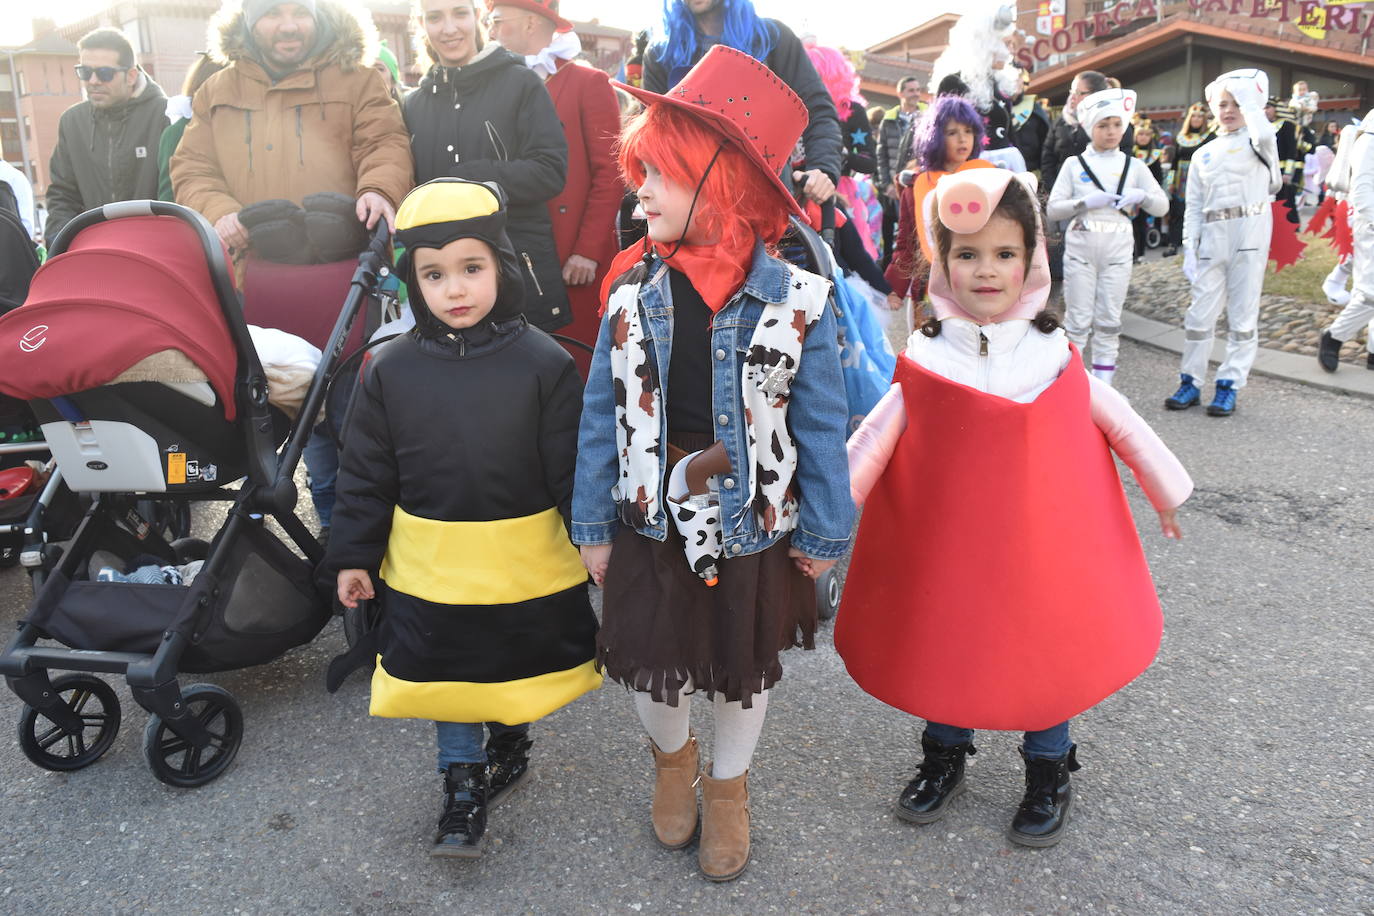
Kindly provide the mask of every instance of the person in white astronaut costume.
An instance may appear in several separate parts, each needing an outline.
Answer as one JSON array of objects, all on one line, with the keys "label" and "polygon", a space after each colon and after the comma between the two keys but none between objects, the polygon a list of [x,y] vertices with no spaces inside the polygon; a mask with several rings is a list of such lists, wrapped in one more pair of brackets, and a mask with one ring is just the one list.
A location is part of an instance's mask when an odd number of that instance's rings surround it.
[{"label": "person in white astronaut costume", "polygon": [[1263,111],[1268,94],[1268,76],[1263,70],[1245,68],[1224,73],[1206,87],[1205,97],[1218,123],[1218,135],[1195,152],[1190,168],[1183,237],[1185,254],[1183,270],[1192,285],[1192,300],[1184,319],[1185,339],[1181,362],[1181,385],[1164,403],[1170,409],[1185,409],[1200,403],[1218,316],[1226,309],[1228,330],[1224,359],[1216,375],[1216,392],[1206,411],[1211,416],[1228,416],[1236,410],[1236,390],[1244,386],[1258,350],[1258,313],[1263,277],[1268,257],[1272,227],[1271,203],[1282,184],[1274,132]]},{"label": "person in white astronaut costume", "polygon": [[1094,93],[1081,100],[1076,109],[1077,117],[1092,142],[1088,149],[1063,163],[1047,201],[1046,216],[1049,221],[1069,221],[1065,236],[1064,275],[1065,329],[1070,340],[1082,351],[1091,334],[1091,363],[1093,374],[1110,385],[1117,365],[1122,310],[1131,277],[1134,240],[1132,218],[1138,207],[1155,216],[1164,216],[1169,210],[1168,197],[1144,164],[1117,148],[1136,102],[1136,92],[1112,88]]},{"label": "person in white astronaut costume", "polygon": [[[1349,150],[1348,200],[1353,248],[1350,260],[1353,285],[1349,299],[1343,309],[1321,336],[1318,355],[1319,364],[1329,373],[1338,369],[1340,345],[1356,336],[1361,328],[1369,326],[1374,316],[1374,132],[1374,109],[1363,120]],[[1367,340],[1367,366],[1374,370],[1374,339]]]}]

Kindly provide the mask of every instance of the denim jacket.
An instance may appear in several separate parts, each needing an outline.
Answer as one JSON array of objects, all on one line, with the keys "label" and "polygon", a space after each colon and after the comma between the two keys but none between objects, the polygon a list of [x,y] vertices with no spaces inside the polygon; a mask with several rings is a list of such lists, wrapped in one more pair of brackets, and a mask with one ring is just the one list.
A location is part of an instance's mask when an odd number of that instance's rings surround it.
[{"label": "denim jacket", "polygon": [[[806,338],[787,410],[787,425],[797,447],[798,463],[794,482],[800,498],[799,523],[790,533],[792,546],[817,559],[839,558],[848,548],[855,512],[850,495],[845,439],[848,413],[833,311],[826,307]],[[712,363],[712,412],[717,418],[717,437],[724,443],[734,472],[720,481],[725,557],[754,554],[771,546],[789,532],[767,534],[743,502],[751,491],[740,385],[746,352],[766,304],[786,303],[789,292],[788,265],[768,255],[761,242],[756,244],[752,266],[742,287],[713,318],[711,331]],[[583,401],[573,502],[572,540],[579,545],[611,544],[622,523],[614,493],[621,476],[615,429],[616,418],[607,317],[603,317]],[[639,290],[638,304],[663,402],[670,396],[664,385],[672,345],[673,311],[667,265],[657,260]],[[660,454],[658,514],[635,528],[641,534],[664,542],[670,524],[662,507],[663,454]],[[659,442],[667,442],[666,411],[660,411]]]}]

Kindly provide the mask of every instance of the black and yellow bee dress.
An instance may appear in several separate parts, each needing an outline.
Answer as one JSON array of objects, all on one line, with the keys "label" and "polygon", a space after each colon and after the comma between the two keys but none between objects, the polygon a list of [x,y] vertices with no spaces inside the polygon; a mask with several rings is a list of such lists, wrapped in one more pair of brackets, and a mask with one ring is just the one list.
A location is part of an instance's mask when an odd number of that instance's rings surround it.
[{"label": "black and yellow bee dress", "polygon": [[487,319],[472,328],[454,332],[428,312],[405,257],[397,269],[408,279],[416,328],[378,347],[367,363],[347,421],[328,556],[331,568],[381,570],[376,589],[383,608],[370,710],[374,716],[515,725],[539,719],[602,683],[594,665],[596,621],[588,600],[585,571],[565,526],[571,502],[582,385],[572,359],[559,344],[519,316],[524,291],[514,251],[504,232],[504,209],[492,187],[442,178],[410,193],[397,215],[397,239],[409,249],[442,246],[458,238],[482,238],[498,252],[500,278],[497,302]]}]

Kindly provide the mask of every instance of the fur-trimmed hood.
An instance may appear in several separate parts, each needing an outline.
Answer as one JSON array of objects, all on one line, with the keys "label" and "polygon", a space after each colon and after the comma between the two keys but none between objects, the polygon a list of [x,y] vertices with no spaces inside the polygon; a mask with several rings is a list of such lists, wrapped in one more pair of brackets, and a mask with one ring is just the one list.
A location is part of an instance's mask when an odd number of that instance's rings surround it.
[{"label": "fur-trimmed hood", "polygon": [[[379,44],[378,33],[371,17],[365,8],[340,0],[316,0],[316,24],[317,46],[306,65],[298,69],[317,69],[323,66],[336,65],[346,71],[370,66],[375,61]],[[212,59],[224,64],[246,59],[261,62],[252,44],[249,31],[245,25],[241,0],[227,0],[208,25],[207,41]]]}]

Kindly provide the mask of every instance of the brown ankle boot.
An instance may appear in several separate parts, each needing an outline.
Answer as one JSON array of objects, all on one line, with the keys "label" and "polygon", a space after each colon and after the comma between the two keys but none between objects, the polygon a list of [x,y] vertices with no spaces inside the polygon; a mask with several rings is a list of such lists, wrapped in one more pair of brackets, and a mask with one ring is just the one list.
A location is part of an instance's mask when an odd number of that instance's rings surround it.
[{"label": "brown ankle boot", "polygon": [[702,777],[703,788],[702,827],[699,849],[699,862],[704,876],[712,881],[721,882],[733,880],[744,872],[750,858],[750,815],[746,772],[732,779],[716,779],[705,773]]},{"label": "brown ankle boot", "polygon": [[698,808],[696,786],[700,770],[698,746],[694,735],[690,733],[687,742],[677,751],[665,753],[651,740],[656,772],[656,780],[651,812],[652,823],[657,842],[669,849],[680,849],[692,842],[698,823]]}]

